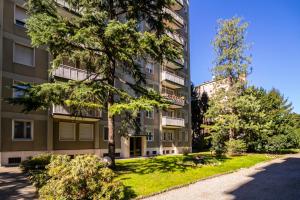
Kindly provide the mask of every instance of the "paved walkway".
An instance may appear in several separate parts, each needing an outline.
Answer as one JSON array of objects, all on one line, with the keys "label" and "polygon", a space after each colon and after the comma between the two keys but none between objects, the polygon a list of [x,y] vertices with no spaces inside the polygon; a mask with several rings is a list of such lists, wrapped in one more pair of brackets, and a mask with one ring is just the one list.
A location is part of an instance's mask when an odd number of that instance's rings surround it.
[{"label": "paved walkway", "polygon": [[28,200],[37,199],[36,196],[36,192],[35,188],[31,185],[25,176],[21,172],[19,168],[17,167],[0,167],[0,199],[3,200],[20,200],[24,199]]},{"label": "paved walkway", "polygon": [[284,158],[276,159],[266,163],[259,164],[248,169],[243,169],[237,172],[201,181],[191,185],[148,198],[146,200],[234,200],[300,200],[300,154],[299,154],[285,156]]}]

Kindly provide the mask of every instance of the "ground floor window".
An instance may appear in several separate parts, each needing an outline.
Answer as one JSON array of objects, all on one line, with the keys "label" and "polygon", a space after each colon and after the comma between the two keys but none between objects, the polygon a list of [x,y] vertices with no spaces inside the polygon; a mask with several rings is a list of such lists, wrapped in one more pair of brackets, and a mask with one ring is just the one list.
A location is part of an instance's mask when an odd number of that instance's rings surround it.
[{"label": "ground floor window", "polygon": [[103,130],[103,139],[104,141],[108,141],[108,127],[104,127]]},{"label": "ground floor window", "polygon": [[162,140],[165,141],[173,141],[174,139],[174,133],[171,131],[164,131],[162,136]]},{"label": "ground floor window", "polygon": [[64,141],[74,141],[76,138],[76,125],[75,123],[65,122],[59,122],[59,140]]},{"label": "ground floor window", "polygon": [[13,125],[12,123],[13,131],[13,139],[16,140],[32,140],[33,138],[33,121],[27,120],[13,120]]},{"label": "ground floor window", "polygon": [[147,130],[146,133],[146,137],[147,141],[154,141],[154,136],[153,131],[149,130]]},{"label": "ground floor window", "polygon": [[79,126],[79,140],[88,141],[89,141],[93,140],[94,130],[93,124],[86,124],[80,123]]}]

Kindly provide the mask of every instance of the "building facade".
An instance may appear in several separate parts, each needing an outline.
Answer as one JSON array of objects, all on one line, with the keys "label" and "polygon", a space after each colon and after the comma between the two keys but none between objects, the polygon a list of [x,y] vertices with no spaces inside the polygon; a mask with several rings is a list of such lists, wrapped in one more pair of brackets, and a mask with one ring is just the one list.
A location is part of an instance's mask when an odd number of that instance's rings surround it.
[{"label": "building facade", "polygon": [[[50,66],[50,56],[44,48],[32,48],[30,40],[26,33],[25,22],[27,18],[23,0],[5,0],[0,2],[0,93],[1,97],[0,110],[0,161],[0,165],[15,164],[39,153],[59,153],[71,155],[82,154],[95,154],[102,157],[107,153],[108,135],[106,113],[95,110],[86,113],[80,118],[72,116],[67,108],[63,106],[53,106],[47,111],[38,111],[27,113],[22,113],[22,107],[9,105],[4,99],[23,94],[13,90],[11,86],[21,82],[42,83],[49,82],[50,77],[48,70]],[[164,10],[173,16],[174,20],[168,24],[174,29],[175,33],[167,33],[183,50],[183,59],[170,62],[166,62],[162,65],[154,63],[142,63],[144,72],[147,78],[147,86],[159,92],[173,103],[166,111],[154,110],[150,112],[141,112],[140,117],[142,131],[141,135],[129,135],[125,137],[116,134],[116,155],[123,158],[131,157],[181,153],[185,149],[191,150],[190,83],[189,38],[189,4],[187,0],[176,0],[176,4]],[[86,72],[67,63],[63,63],[51,76],[65,80],[72,79],[78,80],[86,76]],[[57,1],[64,11],[65,1]],[[121,119],[116,122],[117,127],[121,123]],[[119,84],[119,88],[126,86]]]}]

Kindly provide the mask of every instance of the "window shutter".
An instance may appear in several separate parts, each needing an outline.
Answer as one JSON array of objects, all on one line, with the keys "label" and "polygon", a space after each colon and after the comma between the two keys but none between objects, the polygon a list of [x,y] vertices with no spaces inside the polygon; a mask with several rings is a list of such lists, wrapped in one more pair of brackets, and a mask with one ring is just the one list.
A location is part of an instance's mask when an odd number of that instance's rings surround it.
[{"label": "window shutter", "polygon": [[80,124],[79,127],[79,139],[82,140],[93,140],[93,124]]},{"label": "window shutter", "polygon": [[18,6],[16,6],[15,9],[15,17],[16,21],[20,21],[25,23],[25,22],[28,17],[26,13],[26,10]]},{"label": "window shutter", "polygon": [[34,52],[33,48],[22,45],[16,43],[15,46],[14,58],[14,62],[30,66],[33,66],[34,62],[33,63],[34,56]]},{"label": "window shutter", "polygon": [[59,124],[59,139],[62,140],[75,140],[75,135],[76,127],[75,125],[77,124],[73,123],[61,122]]}]

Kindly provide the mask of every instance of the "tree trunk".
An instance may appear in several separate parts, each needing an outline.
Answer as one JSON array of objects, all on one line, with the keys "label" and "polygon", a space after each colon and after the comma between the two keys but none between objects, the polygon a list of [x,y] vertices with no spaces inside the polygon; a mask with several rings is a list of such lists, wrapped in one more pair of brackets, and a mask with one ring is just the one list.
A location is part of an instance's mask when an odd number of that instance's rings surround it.
[{"label": "tree trunk", "polygon": [[[115,129],[114,116],[111,116],[109,112],[108,113],[108,154],[112,161],[111,165],[111,169],[115,167]],[[114,75],[115,73],[116,63],[113,59],[109,78],[108,83],[112,86],[114,86],[115,82]],[[110,108],[114,103],[114,93],[110,91],[108,95],[108,112]]]},{"label": "tree trunk", "polygon": [[[115,128],[114,117],[112,116],[108,113],[108,154],[112,161],[111,166],[113,169],[115,166]],[[110,95],[108,105],[108,110],[110,107],[113,103],[113,95]]]}]

